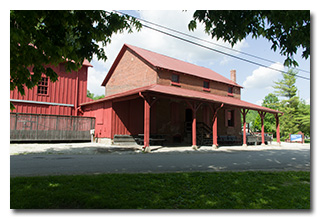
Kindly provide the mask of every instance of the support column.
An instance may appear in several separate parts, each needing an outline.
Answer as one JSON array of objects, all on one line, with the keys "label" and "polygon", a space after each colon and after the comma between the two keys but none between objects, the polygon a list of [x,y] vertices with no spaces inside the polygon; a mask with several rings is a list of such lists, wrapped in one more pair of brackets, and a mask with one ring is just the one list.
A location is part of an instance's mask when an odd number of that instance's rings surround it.
[{"label": "support column", "polygon": [[264,120],[266,113],[267,112],[258,111],[259,114],[261,119],[261,145],[265,145],[265,141],[264,130]]},{"label": "support column", "polygon": [[150,146],[150,110],[153,104],[157,101],[156,97],[152,97],[151,99],[149,94],[143,94],[140,92],[139,91],[139,95],[144,101],[144,142],[143,151],[145,152],[149,152],[151,151]]},{"label": "support column", "polygon": [[276,136],[277,142],[280,146],[281,143],[280,138],[280,128],[279,115],[277,114],[273,115],[275,116],[276,122]]},{"label": "support column", "polygon": [[193,103],[188,102],[190,101],[186,101],[188,105],[189,105],[191,109],[193,114],[192,125],[192,148],[194,149],[198,149],[196,141],[196,115],[197,111],[201,105],[203,103],[196,104],[198,103],[193,102]]},{"label": "support column", "polygon": [[150,152],[149,138],[150,134],[150,105],[147,99],[145,99],[144,102],[144,151],[146,152]]},{"label": "support column", "polygon": [[193,113],[192,128],[192,147],[193,149],[197,149],[196,140],[196,112],[193,108],[192,113]]},{"label": "support column", "polygon": [[216,149],[218,148],[218,144],[217,139],[218,139],[217,130],[218,132],[217,123],[217,117],[218,111],[222,108],[224,104],[223,103],[217,108],[213,107],[210,105],[211,110],[213,114],[213,123],[212,130],[213,138],[213,142],[212,147]]},{"label": "support column", "polygon": [[213,120],[213,125],[212,129],[213,135],[213,142],[212,147],[216,149],[218,148],[217,137],[218,137],[217,132],[217,117],[214,117]]},{"label": "support column", "polygon": [[248,113],[249,109],[241,109],[240,111],[243,117],[243,146],[246,147],[247,147],[246,140],[246,114]]}]

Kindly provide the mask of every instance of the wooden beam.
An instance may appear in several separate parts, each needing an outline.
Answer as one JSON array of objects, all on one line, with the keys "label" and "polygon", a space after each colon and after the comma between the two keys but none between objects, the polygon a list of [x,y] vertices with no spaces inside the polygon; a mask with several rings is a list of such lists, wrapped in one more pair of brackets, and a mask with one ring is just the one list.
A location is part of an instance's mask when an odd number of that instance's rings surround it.
[{"label": "wooden beam", "polygon": [[279,114],[274,114],[276,121],[276,136],[277,142],[280,146],[281,142],[280,139],[280,123],[279,118],[280,116],[284,115],[282,114],[279,116]]},{"label": "wooden beam", "polygon": [[264,130],[264,120],[266,113],[267,112],[258,111],[259,114],[261,119],[261,145],[265,145],[265,141]]},{"label": "wooden beam", "polygon": [[218,112],[224,105],[222,102],[218,108],[217,108],[214,106],[209,105],[211,110],[213,114],[213,124],[212,128],[213,138],[213,142],[212,146],[213,148],[217,148],[218,146],[217,137],[218,139],[217,130],[218,130],[217,125],[217,116]]},{"label": "wooden beam", "polygon": [[199,103],[193,102],[192,103],[187,100],[186,101],[187,105],[188,104],[192,111],[192,117],[193,115],[192,122],[192,147],[193,149],[197,149],[196,136],[196,113],[199,108],[202,104],[203,103]]},{"label": "wooden beam", "polygon": [[247,147],[245,146],[247,146],[246,141],[246,114],[248,113],[249,109],[240,109],[240,111],[243,117],[243,146]]},{"label": "wooden beam", "polygon": [[150,138],[149,140],[150,134],[150,105],[147,99],[145,99],[144,102],[144,149],[146,152],[150,152]]}]

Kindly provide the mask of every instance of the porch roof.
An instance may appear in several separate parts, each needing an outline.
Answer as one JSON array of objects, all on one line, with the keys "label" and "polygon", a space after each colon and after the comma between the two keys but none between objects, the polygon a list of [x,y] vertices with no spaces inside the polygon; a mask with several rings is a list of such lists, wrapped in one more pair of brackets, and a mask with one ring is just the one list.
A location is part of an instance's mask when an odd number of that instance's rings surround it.
[{"label": "porch roof", "polygon": [[126,96],[137,95],[141,92],[141,93],[145,92],[149,92],[154,94],[158,94],[178,97],[183,98],[187,98],[204,101],[206,102],[221,103],[231,106],[259,111],[262,111],[272,113],[282,113],[282,112],[272,109],[253,104],[242,100],[231,97],[217,95],[209,93],[185,89],[173,86],[167,86],[156,84],[151,85],[143,87],[120,93],[108,96],[104,98],[90,102],[79,104],[82,106],[88,105],[114,99],[126,97]]}]

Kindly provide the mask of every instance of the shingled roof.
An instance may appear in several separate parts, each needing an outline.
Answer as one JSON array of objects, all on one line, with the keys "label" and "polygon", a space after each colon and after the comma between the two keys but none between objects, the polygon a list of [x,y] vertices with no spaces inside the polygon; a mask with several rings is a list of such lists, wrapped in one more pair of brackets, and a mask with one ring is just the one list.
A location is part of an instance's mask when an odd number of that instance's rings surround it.
[{"label": "shingled roof", "polygon": [[161,69],[165,69],[173,71],[206,79],[219,82],[238,87],[243,88],[238,84],[208,68],[203,67],[199,66],[183,61],[167,56],[160,54],[144,49],[135,46],[124,44],[124,45],[110,69],[102,84],[102,87],[106,85],[121,58],[126,50],[128,49],[134,52],[138,56],[154,67]]},{"label": "shingled roof", "polygon": [[156,93],[163,95],[174,96],[180,98],[188,98],[196,100],[200,100],[208,102],[218,103],[222,103],[239,108],[251,109],[252,110],[268,112],[274,114],[279,113],[283,113],[279,111],[254,104],[238,99],[231,97],[222,96],[209,93],[206,93],[180,88],[170,86],[166,86],[157,84],[146,86],[127,91],[107,96],[101,99],[85,103],[79,104],[82,106],[89,105],[106,101],[130,96],[132,97],[134,96],[139,97],[139,93],[143,92],[147,92]]}]

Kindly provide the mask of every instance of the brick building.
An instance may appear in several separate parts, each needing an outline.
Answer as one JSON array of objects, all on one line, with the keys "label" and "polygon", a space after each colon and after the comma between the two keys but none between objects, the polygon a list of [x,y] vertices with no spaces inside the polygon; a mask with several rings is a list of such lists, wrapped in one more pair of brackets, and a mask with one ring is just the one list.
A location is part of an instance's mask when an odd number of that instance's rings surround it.
[{"label": "brick building", "polygon": [[142,139],[145,148],[149,147],[151,140],[163,140],[165,144],[189,144],[194,147],[201,145],[211,145],[216,147],[223,138],[231,138],[235,141],[240,141],[246,144],[246,132],[242,131],[241,116],[244,121],[248,109],[257,110],[263,119],[266,113],[274,114],[277,120],[278,131],[277,136],[279,143],[279,116],[281,112],[256,105],[241,100],[241,86],[236,83],[236,70],[230,70],[230,80],[212,70],[133,46],[125,44],[122,48],[101,85],[105,87],[105,98],[87,103],[79,104],[84,116],[96,117],[95,135],[100,142],[112,142],[116,135],[128,135]]}]

